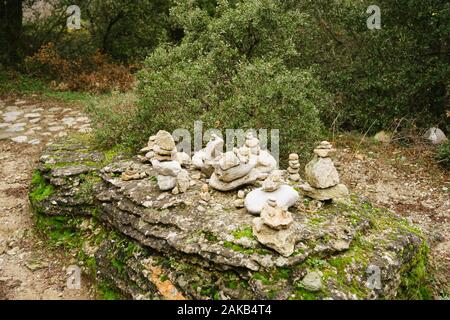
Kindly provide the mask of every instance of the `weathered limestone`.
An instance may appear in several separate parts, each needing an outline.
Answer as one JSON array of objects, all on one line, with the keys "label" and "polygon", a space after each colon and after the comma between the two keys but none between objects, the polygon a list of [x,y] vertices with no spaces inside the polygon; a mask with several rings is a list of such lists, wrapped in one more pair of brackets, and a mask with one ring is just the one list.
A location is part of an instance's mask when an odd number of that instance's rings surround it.
[{"label": "weathered limestone", "polygon": [[[208,190],[207,184],[197,183],[185,192],[176,195],[161,192],[153,179],[121,180],[121,174],[131,167],[152,177],[158,174],[153,167],[136,159],[116,160],[102,166],[97,164],[107,161],[103,154],[66,138],[61,144],[48,146],[41,158],[37,173],[40,179],[30,187],[30,199],[32,207],[38,214],[50,219],[56,215],[65,217],[82,243],[83,256],[96,263],[95,278],[109,283],[128,298],[141,299],[164,299],[177,298],[198,299],[303,299],[312,297],[316,299],[383,299],[402,298],[403,280],[414,281],[410,276],[416,265],[422,269],[426,262],[426,247],[422,236],[399,216],[378,208],[373,208],[361,199],[353,198],[350,203],[326,204],[317,211],[305,213],[298,206],[291,207],[293,221],[286,229],[276,230],[267,225],[259,217],[260,225],[253,226],[253,217],[236,209],[233,202],[235,194],[216,192],[210,193],[210,205],[205,205],[199,194]],[[381,269],[382,289],[371,289],[366,286],[367,268],[371,263]],[[304,277],[310,272],[323,272],[320,286],[316,276]],[[335,263],[338,259],[345,262],[338,271]],[[318,259],[322,262],[310,270],[312,261]],[[91,228],[82,227],[91,220]],[[252,237],[252,232],[258,232],[258,238]],[[122,268],[116,268],[119,261]]]},{"label": "weathered limestone", "polygon": [[318,156],[324,158],[326,158],[330,156],[336,152],[336,151],[328,141],[323,141],[314,149],[314,153]]},{"label": "weathered limestone", "polygon": [[442,144],[443,143],[447,141],[448,141],[448,139],[445,134],[441,129],[435,127],[431,127],[433,128],[428,129],[424,135],[424,138],[434,145]]},{"label": "weathered limestone", "polygon": [[329,188],[323,189],[314,188],[307,184],[299,186],[305,195],[316,200],[322,201],[342,199],[348,197],[349,191],[345,184],[339,184],[335,186]]},{"label": "weathered limestone", "polygon": [[275,200],[278,206],[284,208],[288,208],[292,206],[296,203],[299,198],[298,192],[293,188],[287,185],[282,184],[281,177],[281,172],[275,171],[263,182],[263,186],[248,193],[245,199],[245,206],[248,211],[252,214],[259,214],[269,199]]},{"label": "weathered limestone", "polygon": [[339,175],[330,157],[329,156],[336,151],[329,142],[324,141],[314,150],[315,156],[305,167],[305,176],[307,183],[300,185],[299,187],[303,192],[306,195],[312,198],[320,201],[342,199],[348,197],[349,193],[347,188],[344,184],[340,184]]},{"label": "weathered limestone", "polygon": [[208,184],[203,184],[201,189],[200,196],[200,197],[203,201],[208,202],[211,200],[211,194],[209,192],[209,188]]},{"label": "weathered limestone", "polygon": [[140,172],[136,169],[132,167],[131,167],[126,170],[126,171],[122,173],[121,178],[121,179],[125,181],[136,180],[142,179],[146,177],[148,175],[144,172]]},{"label": "weathered limestone", "polygon": [[334,165],[332,160],[329,158],[324,158],[316,156],[315,155],[314,159],[305,166],[305,177],[308,182],[312,187],[317,188],[323,189],[331,187],[336,185],[340,182],[338,173]]},{"label": "weathered limestone", "polygon": [[301,284],[305,289],[312,292],[316,292],[321,290],[323,286],[322,281],[322,279],[323,273],[319,271],[308,271],[304,278],[302,279]]}]

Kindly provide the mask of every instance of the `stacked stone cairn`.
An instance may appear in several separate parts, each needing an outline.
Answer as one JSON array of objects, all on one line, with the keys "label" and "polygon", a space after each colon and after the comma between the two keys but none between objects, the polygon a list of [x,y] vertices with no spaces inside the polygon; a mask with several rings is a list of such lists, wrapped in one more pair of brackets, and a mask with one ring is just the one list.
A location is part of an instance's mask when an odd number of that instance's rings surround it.
[{"label": "stacked stone cairn", "polygon": [[157,173],[157,180],[158,186],[161,191],[167,191],[171,190],[175,194],[186,191],[190,185],[190,180],[188,172],[184,169],[182,169],[180,162],[171,159],[176,159],[177,152],[174,140],[170,133],[161,129],[151,141],[153,142],[152,149],[153,154],[151,160],[152,165]]},{"label": "stacked stone cairn", "polygon": [[[189,155],[185,152],[178,152],[175,148],[171,150],[167,150],[163,149],[155,143],[157,135],[150,136],[146,147],[140,150],[140,151],[145,153],[144,160],[149,161],[155,159],[161,161],[174,160],[180,163],[181,166],[188,168],[191,164],[191,159]],[[170,145],[165,147],[171,147]]]},{"label": "stacked stone cairn", "polygon": [[213,163],[222,155],[224,143],[223,139],[218,136],[213,134],[210,140],[207,144],[206,147],[198,151],[193,155],[192,159],[192,163],[195,168],[201,170],[209,178],[214,171]]},{"label": "stacked stone cairn", "polygon": [[315,156],[305,167],[305,175],[306,183],[299,186],[303,193],[309,197],[320,201],[344,199],[349,195],[348,189],[345,185],[340,183],[339,175],[330,156],[336,151],[329,142],[323,141],[314,151]]},{"label": "stacked stone cairn", "polygon": [[229,191],[237,188],[241,186],[255,182],[259,176],[259,172],[254,170],[255,164],[256,163],[246,162],[240,156],[237,149],[236,150],[224,153],[216,163],[214,163],[214,171],[209,180],[209,185],[213,188],[222,191]]},{"label": "stacked stone cairn", "polygon": [[277,166],[276,159],[266,150],[261,150],[259,141],[250,131],[246,136],[245,144],[239,148],[235,148],[231,151],[222,154],[218,157],[212,163],[214,170],[210,178],[209,183],[211,187],[220,191],[228,191],[236,189],[244,185],[253,183],[259,179],[263,181]]},{"label": "stacked stone cairn", "polygon": [[261,211],[261,215],[253,220],[253,234],[259,242],[268,247],[273,249],[286,257],[291,255],[294,251],[295,237],[295,231],[294,233],[291,227],[293,221],[292,214],[284,207],[278,206],[276,198],[269,198]]},{"label": "stacked stone cairn", "polygon": [[295,182],[301,181],[300,180],[300,176],[299,172],[300,168],[299,158],[298,154],[294,153],[293,153],[289,155],[289,159],[288,164],[289,165],[287,170],[289,174],[289,179]]}]

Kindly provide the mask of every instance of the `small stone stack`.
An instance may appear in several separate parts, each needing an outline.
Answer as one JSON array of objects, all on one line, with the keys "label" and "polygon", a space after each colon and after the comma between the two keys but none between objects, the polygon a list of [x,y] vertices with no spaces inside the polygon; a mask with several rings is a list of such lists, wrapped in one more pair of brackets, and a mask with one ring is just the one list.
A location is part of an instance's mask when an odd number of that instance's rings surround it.
[{"label": "small stone stack", "polygon": [[294,249],[296,232],[291,226],[293,222],[292,214],[285,207],[281,207],[277,204],[277,200],[274,198],[269,198],[261,211],[261,216],[253,220],[253,234],[260,243],[278,252],[282,255],[288,257],[293,253]]},{"label": "small stone stack", "polygon": [[299,186],[307,196],[320,201],[331,200],[345,198],[348,196],[348,189],[344,184],[340,184],[339,175],[330,156],[332,154],[336,151],[329,142],[323,141],[314,151],[315,156],[305,167],[305,177],[308,183],[300,186]]},{"label": "small stone stack", "polygon": [[278,230],[284,229],[288,228],[293,221],[292,214],[284,208],[278,207],[276,199],[270,198],[267,202],[266,206],[262,209],[261,214],[261,218],[263,223],[273,229]]},{"label": "small stone stack", "polygon": [[220,191],[229,191],[239,187],[256,181],[259,176],[259,172],[253,170],[255,163],[243,163],[238,156],[238,151],[237,149],[224,153],[214,165],[214,171],[209,181],[209,185],[213,188]]},{"label": "small stone stack", "polygon": [[154,158],[159,161],[171,161],[177,152],[174,140],[172,136],[168,131],[160,130],[155,137],[154,141],[153,150],[155,154]]},{"label": "small stone stack", "polygon": [[299,171],[300,167],[299,158],[298,154],[294,153],[293,153],[289,155],[289,160],[288,162],[289,166],[287,170],[289,174],[289,179],[295,182],[298,182],[300,179]]},{"label": "small stone stack", "polygon": [[174,140],[170,133],[166,131],[160,130],[152,141],[155,141],[152,147],[154,155],[151,161],[153,167],[158,174],[157,177],[158,186],[160,190],[165,191],[171,190],[175,194],[186,191],[189,187],[190,183],[189,175],[187,171],[181,168],[181,165],[178,161],[174,160],[177,152]]},{"label": "small stone stack", "polygon": [[244,205],[245,193],[243,190],[239,190],[237,194],[237,198],[234,203],[236,208],[242,208],[246,205]]},{"label": "small stone stack", "polygon": [[208,184],[203,184],[201,188],[200,197],[203,201],[208,202],[211,200],[211,196],[209,192],[209,188]]},{"label": "small stone stack", "polygon": [[258,138],[253,135],[253,132],[249,131],[246,135],[245,146],[249,149],[251,154],[255,155],[259,155],[260,149],[260,142]]},{"label": "small stone stack", "polygon": [[327,141],[322,141],[314,150],[314,154],[322,158],[328,158],[336,152],[336,149],[333,148],[331,143]]}]

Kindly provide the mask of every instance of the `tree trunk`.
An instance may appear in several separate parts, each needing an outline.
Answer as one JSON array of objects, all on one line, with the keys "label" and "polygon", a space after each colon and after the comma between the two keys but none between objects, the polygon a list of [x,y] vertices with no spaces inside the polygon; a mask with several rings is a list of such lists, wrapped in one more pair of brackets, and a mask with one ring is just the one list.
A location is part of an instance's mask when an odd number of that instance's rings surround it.
[{"label": "tree trunk", "polygon": [[0,47],[1,45],[0,62],[1,62],[7,65],[15,65],[19,60],[19,47],[22,31],[22,20],[23,16],[22,7],[22,0],[0,0]]}]

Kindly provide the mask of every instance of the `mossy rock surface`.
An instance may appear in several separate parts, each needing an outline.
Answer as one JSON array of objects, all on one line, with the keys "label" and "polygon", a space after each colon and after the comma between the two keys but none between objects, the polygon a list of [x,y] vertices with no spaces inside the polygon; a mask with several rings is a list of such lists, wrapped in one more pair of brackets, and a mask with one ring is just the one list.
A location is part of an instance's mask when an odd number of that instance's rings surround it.
[{"label": "mossy rock surface", "polygon": [[[45,150],[31,187],[30,200],[37,213],[39,227],[49,237],[49,241],[74,248],[86,270],[96,277],[107,298],[118,298],[115,293],[117,289],[121,297],[159,299],[352,299],[428,298],[427,277],[427,246],[419,231],[394,214],[377,208],[355,197],[345,204],[328,204],[313,213],[293,207],[295,237],[295,253],[285,258],[275,251],[260,244],[252,234],[252,216],[243,209],[236,209],[233,205],[236,194],[213,192],[211,202],[205,204],[199,196],[201,185],[206,182],[199,178],[186,193],[176,195],[159,191],[153,178],[156,174],[150,164],[141,163],[137,158],[126,156],[117,150],[102,152],[91,147],[87,139],[74,138],[50,146]],[[306,274],[313,271],[320,272],[322,284],[320,290],[309,292],[302,281]],[[147,174],[147,179],[124,181],[119,177],[130,165]]]}]

